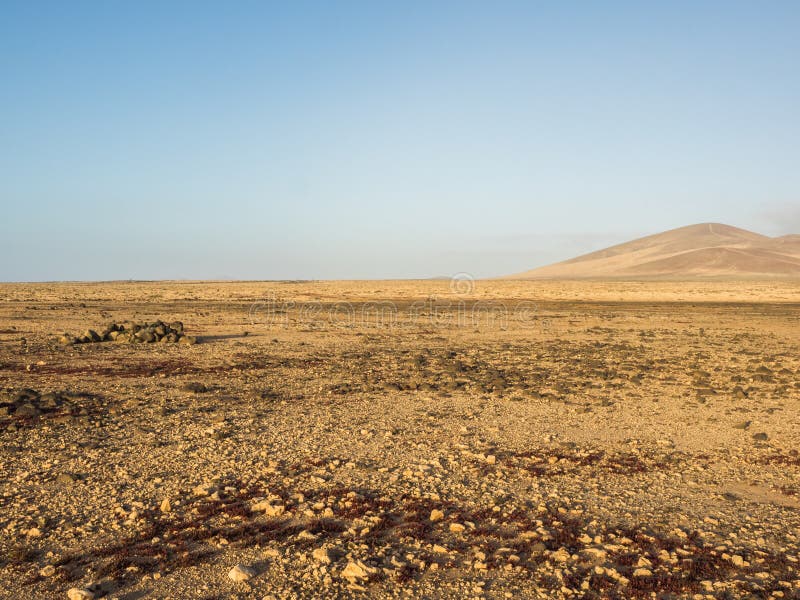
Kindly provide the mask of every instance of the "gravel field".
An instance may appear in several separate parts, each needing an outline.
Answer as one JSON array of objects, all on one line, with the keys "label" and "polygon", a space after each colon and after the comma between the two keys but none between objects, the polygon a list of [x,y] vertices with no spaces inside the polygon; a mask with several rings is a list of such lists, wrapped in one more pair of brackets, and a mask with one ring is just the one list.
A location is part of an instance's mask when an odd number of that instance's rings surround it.
[{"label": "gravel field", "polygon": [[2,284],[0,292],[0,597],[77,599],[360,598],[800,598],[800,284],[787,282],[528,282],[462,281],[256,282],[124,282],[81,284]]}]

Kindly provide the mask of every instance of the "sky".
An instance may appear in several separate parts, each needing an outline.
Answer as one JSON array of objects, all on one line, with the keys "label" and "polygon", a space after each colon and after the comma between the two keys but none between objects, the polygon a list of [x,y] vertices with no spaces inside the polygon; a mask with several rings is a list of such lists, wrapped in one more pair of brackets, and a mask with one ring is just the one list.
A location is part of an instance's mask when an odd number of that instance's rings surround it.
[{"label": "sky", "polygon": [[5,2],[0,7],[0,280],[424,278],[462,273],[483,277],[514,273],[644,235],[698,222],[722,222],[771,235],[800,231],[800,2],[783,2],[293,2]]}]

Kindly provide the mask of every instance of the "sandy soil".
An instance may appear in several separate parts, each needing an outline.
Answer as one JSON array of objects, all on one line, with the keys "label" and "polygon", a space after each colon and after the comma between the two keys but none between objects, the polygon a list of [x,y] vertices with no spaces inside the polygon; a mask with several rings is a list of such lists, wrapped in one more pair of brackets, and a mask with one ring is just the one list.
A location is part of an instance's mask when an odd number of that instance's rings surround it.
[{"label": "sandy soil", "polygon": [[[478,282],[462,281],[93,283],[0,285],[0,596],[12,598],[106,597],[123,599],[152,598],[800,598],[800,284],[787,282]],[[150,323],[179,321],[200,343],[59,343],[57,336],[124,322]]]}]

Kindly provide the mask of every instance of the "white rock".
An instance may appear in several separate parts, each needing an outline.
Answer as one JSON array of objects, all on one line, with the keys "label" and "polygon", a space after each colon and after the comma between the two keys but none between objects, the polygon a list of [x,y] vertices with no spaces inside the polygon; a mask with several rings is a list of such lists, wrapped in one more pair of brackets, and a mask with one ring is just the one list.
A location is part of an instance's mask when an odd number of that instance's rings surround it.
[{"label": "white rock", "polygon": [[359,581],[367,580],[371,574],[375,573],[376,569],[372,568],[360,561],[350,561],[341,574],[342,578],[346,579],[351,583],[356,583]]},{"label": "white rock", "polygon": [[256,574],[255,570],[250,567],[240,564],[238,564],[232,568],[228,574],[229,578],[235,582],[243,582],[253,578]]},{"label": "white rock", "polygon": [[563,547],[558,550],[551,553],[551,558],[556,561],[562,563],[567,562],[570,558],[570,553]]},{"label": "white rock", "polygon": [[316,548],[312,553],[312,557],[318,562],[323,564],[327,564],[331,563],[331,559],[330,554],[328,550],[324,548]]},{"label": "white rock", "polygon": [[197,486],[193,489],[193,494],[200,496],[208,496],[212,494],[216,490],[216,486],[209,483],[204,483],[206,484],[201,484]]},{"label": "white rock", "polygon": [[440,521],[445,518],[444,517],[444,512],[438,509],[433,509],[430,514],[429,518],[431,522],[435,522]]},{"label": "white rock", "polygon": [[590,561],[595,563],[604,561],[607,555],[606,551],[599,548],[586,548],[581,552],[581,556]]},{"label": "white rock", "polygon": [[55,567],[52,565],[46,565],[46,566],[40,569],[39,572],[40,576],[45,577],[51,577],[55,575],[56,571]]},{"label": "white rock", "polygon": [[252,510],[258,512],[264,512],[268,516],[273,516],[273,517],[282,515],[285,511],[285,506],[281,504],[272,504],[269,500],[265,500],[254,504],[251,508]]}]

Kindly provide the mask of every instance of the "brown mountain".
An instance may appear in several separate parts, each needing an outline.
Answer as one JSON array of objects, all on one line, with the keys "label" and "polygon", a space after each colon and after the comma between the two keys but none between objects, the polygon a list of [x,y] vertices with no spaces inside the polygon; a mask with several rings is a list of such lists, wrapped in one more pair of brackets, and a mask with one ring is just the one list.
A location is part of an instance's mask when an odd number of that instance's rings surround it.
[{"label": "brown mountain", "polygon": [[748,279],[767,278],[800,278],[800,235],[794,234],[773,238],[731,226],[717,223],[704,223],[679,228],[627,242],[561,262],[507,277],[514,279],[665,279],[744,278]]}]

